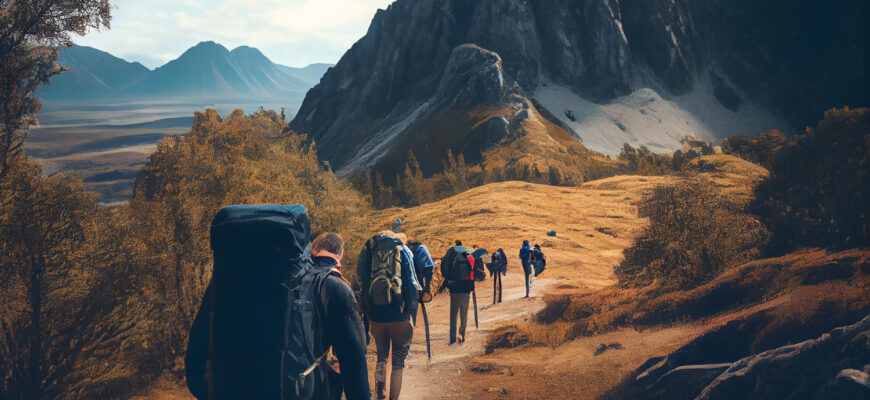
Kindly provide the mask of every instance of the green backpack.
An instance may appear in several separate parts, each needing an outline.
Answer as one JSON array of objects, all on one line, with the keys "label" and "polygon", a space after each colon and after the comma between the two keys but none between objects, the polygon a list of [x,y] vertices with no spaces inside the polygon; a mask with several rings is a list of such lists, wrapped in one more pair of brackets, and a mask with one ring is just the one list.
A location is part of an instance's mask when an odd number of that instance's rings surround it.
[{"label": "green backpack", "polygon": [[401,303],[402,299],[401,259],[402,249],[402,242],[398,239],[386,236],[379,236],[371,239],[370,244],[371,260],[370,283],[368,290],[368,295],[374,305],[383,306]]}]

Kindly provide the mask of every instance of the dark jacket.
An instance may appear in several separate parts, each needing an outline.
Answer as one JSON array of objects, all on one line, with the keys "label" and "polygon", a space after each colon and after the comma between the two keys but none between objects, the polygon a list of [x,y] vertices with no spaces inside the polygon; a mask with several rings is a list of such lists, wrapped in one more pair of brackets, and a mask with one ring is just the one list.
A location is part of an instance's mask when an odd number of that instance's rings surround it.
[{"label": "dark jacket", "polygon": [[[339,360],[343,389],[347,399],[369,399],[370,395],[365,355],[366,345],[366,336],[359,314],[359,307],[349,286],[335,273],[324,279],[318,296],[321,300],[316,312],[324,328],[315,339],[318,348],[324,349],[332,345],[333,353]],[[205,371],[199,366],[204,366],[208,357],[209,333],[209,315],[213,306],[214,289],[210,284],[204,295],[202,305],[192,325],[185,362],[188,386],[194,396],[201,399],[207,398],[206,389],[198,385]],[[337,263],[330,258],[314,258],[315,265],[322,268],[332,268]],[[254,341],[259,338],[249,338]],[[254,365],[251,370],[256,370]]]},{"label": "dark jacket", "polygon": [[364,302],[363,306],[367,318],[374,322],[400,322],[409,320],[417,312],[418,302],[417,290],[411,279],[404,278],[415,274],[412,260],[408,258],[405,252],[401,252],[402,302],[401,306],[392,305],[378,306],[372,304],[371,298],[367,295],[369,286],[371,282],[371,263],[372,259],[371,248],[374,240],[385,236],[381,235],[368,240],[358,256],[357,271],[361,284],[361,291]]},{"label": "dark jacket", "polygon": [[[475,290],[475,280],[450,281],[444,280],[450,293],[469,293]],[[441,261],[442,271],[442,276],[445,276],[444,266],[448,265],[452,266],[455,258],[457,255],[468,251],[465,247],[461,246],[450,247]]]},{"label": "dark jacket", "polygon": [[[493,262],[491,268],[491,275],[497,272],[500,273],[505,274],[507,269],[507,264],[508,262],[506,254],[502,251],[497,251],[492,255]],[[496,255],[501,256],[496,258]],[[498,262],[495,261],[498,259]]]},{"label": "dark jacket", "polygon": [[[366,358],[366,335],[360,315],[360,308],[349,285],[339,276],[334,274],[325,279],[321,287],[320,296],[322,306],[326,340],[327,344],[332,346],[334,355],[338,358],[345,396],[348,400],[357,399],[370,399],[370,394]],[[327,257],[314,257],[315,267],[332,269],[338,264],[334,259]]]},{"label": "dark jacket", "polygon": [[524,245],[520,250],[519,255],[519,257],[524,267],[528,267],[530,265],[530,261],[531,249],[528,245]]}]

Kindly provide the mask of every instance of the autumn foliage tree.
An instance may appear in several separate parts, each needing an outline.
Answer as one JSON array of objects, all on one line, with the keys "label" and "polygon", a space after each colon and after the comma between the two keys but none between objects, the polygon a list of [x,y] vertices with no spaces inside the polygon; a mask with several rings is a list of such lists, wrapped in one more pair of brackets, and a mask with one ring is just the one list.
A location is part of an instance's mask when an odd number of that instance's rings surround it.
[{"label": "autumn foliage tree", "polygon": [[212,217],[223,206],[244,203],[303,204],[308,208],[314,231],[334,231],[343,233],[349,240],[349,248],[361,245],[359,211],[367,207],[360,195],[320,166],[313,147],[307,145],[304,137],[285,131],[286,123],[281,116],[272,111],[259,111],[247,117],[239,109],[222,119],[214,109],[195,115],[192,129],[187,135],[162,141],[139,176],[129,208],[122,210],[129,221],[130,240],[138,243],[136,269],[142,273],[140,284],[147,293],[145,297],[156,306],[142,317],[161,339],[155,350],[162,354],[165,367],[178,364],[185,351],[187,333],[211,273],[211,252],[208,233]]},{"label": "autumn foliage tree", "polygon": [[36,117],[41,105],[34,95],[36,88],[64,70],[56,61],[59,46],[72,46],[71,33],[82,35],[90,28],[110,27],[111,10],[109,0],[1,0],[0,5],[0,80],[0,180],[7,174],[10,160],[20,154],[24,139],[29,129],[37,123]]},{"label": "autumn foliage tree", "polygon": [[54,398],[60,393],[79,347],[69,342],[88,320],[77,319],[82,304],[89,294],[86,243],[94,236],[98,217],[104,213],[97,208],[95,195],[83,191],[79,182],[61,177],[44,178],[38,165],[16,157],[8,165],[10,171],[0,184],[7,195],[0,216],[0,255],[0,296],[4,305],[0,310],[0,397],[10,399],[31,399]]}]

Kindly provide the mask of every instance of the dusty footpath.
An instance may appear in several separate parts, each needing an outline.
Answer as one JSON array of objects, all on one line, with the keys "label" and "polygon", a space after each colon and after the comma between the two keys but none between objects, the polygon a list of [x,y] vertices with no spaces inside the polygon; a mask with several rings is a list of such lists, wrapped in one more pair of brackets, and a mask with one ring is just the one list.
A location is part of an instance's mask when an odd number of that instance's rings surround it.
[{"label": "dusty footpath", "polygon": [[431,362],[427,356],[422,317],[418,316],[417,328],[415,332],[410,355],[406,362],[401,399],[441,398],[448,399],[470,398],[470,393],[464,393],[462,385],[456,384],[469,378],[467,363],[470,357],[483,352],[488,333],[508,321],[525,317],[543,305],[540,295],[548,285],[553,283],[554,279],[539,279],[532,285],[533,297],[526,299],[522,272],[509,274],[503,282],[504,288],[502,303],[493,305],[491,280],[477,285],[479,328],[475,328],[473,311],[469,310],[468,327],[465,344],[448,346],[449,322],[449,296],[445,294],[437,297],[427,305],[430,321],[432,356]]}]

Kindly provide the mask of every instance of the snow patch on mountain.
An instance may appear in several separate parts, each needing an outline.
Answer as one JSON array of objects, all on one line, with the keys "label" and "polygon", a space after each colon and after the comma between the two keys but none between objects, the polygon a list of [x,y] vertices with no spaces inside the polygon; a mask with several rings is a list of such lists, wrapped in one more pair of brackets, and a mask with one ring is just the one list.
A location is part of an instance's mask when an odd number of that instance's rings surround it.
[{"label": "snow patch on mountain", "polygon": [[687,136],[693,136],[716,142],[731,134],[753,135],[765,130],[780,128],[786,125],[757,107],[745,103],[737,112],[726,109],[713,95],[708,85],[698,84],[690,94],[667,99],[651,88],[639,88],[627,95],[618,97],[607,103],[596,103],[585,99],[568,88],[551,82],[538,85],[532,97],[575,133],[587,148],[611,155],[618,155],[625,142],[635,146],[645,145],[654,152],[665,153],[681,148],[680,140]]}]

